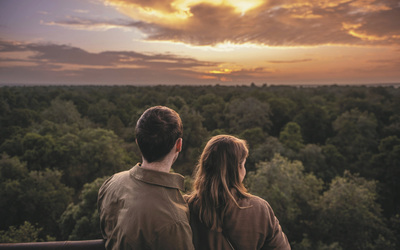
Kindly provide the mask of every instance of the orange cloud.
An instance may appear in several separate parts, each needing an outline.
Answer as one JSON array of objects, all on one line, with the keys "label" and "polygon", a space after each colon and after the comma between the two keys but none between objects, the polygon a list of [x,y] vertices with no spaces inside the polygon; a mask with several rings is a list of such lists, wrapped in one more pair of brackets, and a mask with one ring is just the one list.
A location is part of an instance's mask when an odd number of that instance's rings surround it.
[{"label": "orange cloud", "polygon": [[203,75],[199,76],[199,79],[207,79],[205,80],[214,79],[218,79],[218,77],[214,76],[206,75]]},{"label": "orange cloud", "polygon": [[232,78],[224,77],[220,77],[219,80],[223,82],[231,82],[232,80]]},{"label": "orange cloud", "polygon": [[300,63],[312,61],[312,59],[301,59],[299,60],[278,60],[268,61],[269,63],[278,64],[294,63]]},{"label": "orange cloud", "polygon": [[236,67],[236,69],[223,67],[218,69],[208,71],[201,75],[201,79],[217,79],[222,82],[250,82],[259,79],[263,79],[275,71],[270,69],[264,68],[242,68]]},{"label": "orange cloud", "polygon": [[[254,44],[274,46],[304,46],[333,44],[362,45],[377,45],[400,44],[396,37],[400,35],[400,7],[395,1],[375,0],[333,0],[329,1],[315,0],[302,1],[298,0],[279,1],[243,0],[151,0],[103,0],[110,5],[132,18],[132,27],[138,28],[150,40],[179,42],[198,46],[209,45],[214,46],[222,43],[241,44]],[[356,19],[359,26],[355,29],[344,28],[343,23],[353,23]]]}]

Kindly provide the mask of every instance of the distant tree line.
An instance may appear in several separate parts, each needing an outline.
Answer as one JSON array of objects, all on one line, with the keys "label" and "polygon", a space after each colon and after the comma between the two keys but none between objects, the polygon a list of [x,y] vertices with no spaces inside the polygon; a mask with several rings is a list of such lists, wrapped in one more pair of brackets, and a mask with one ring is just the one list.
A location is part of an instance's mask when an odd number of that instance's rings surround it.
[{"label": "distant tree line", "polygon": [[251,193],[261,196],[271,204],[294,249],[399,249],[400,242],[400,89],[391,87],[333,86],[307,88],[283,86],[158,86],[146,87],[124,86],[66,86],[0,87],[0,242],[44,241],[51,240],[77,240],[101,238],[96,203],[98,189],[104,180],[116,172],[129,169],[142,159],[135,143],[134,126],[142,111],[154,105],[164,105],[174,109],[180,114],[184,125],[183,151],[173,167],[175,172],[185,175],[186,192],[190,192],[192,172],[204,145],[211,136],[224,133],[232,134],[247,140],[251,151],[246,166],[248,173],[244,182]]}]

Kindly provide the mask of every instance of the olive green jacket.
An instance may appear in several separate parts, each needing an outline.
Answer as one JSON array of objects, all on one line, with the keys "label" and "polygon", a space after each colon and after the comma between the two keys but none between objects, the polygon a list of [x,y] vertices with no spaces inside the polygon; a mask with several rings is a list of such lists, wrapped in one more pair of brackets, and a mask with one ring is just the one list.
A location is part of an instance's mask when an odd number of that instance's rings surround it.
[{"label": "olive green jacket", "polygon": [[99,190],[98,199],[98,209],[100,217],[100,223],[102,234],[106,241],[105,245],[107,249],[190,249],[194,249],[192,241],[192,232],[189,223],[189,210],[179,190],[183,190],[184,177],[178,174],[161,172],[144,169],[138,164],[130,170],[118,173],[106,180]]},{"label": "olive green jacket", "polygon": [[[237,202],[240,207],[233,203],[227,207],[223,220],[223,225],[215,229],[210,229],[200,221],[198,213],[198,208],[193,208],[192,204],[189,204],[191,215],[190,223],[193,231],[193,240],[196,250],[232,249],[239,250],[277,249],[287,250],[291,249],[290,245],[286,236],[283,232],[277,218],[276,218],[272,209],[266,201],[259,197],[251,195],[250,197],[237,199]],[[188,200],[190,196],[184,196],[185,200]]]}]

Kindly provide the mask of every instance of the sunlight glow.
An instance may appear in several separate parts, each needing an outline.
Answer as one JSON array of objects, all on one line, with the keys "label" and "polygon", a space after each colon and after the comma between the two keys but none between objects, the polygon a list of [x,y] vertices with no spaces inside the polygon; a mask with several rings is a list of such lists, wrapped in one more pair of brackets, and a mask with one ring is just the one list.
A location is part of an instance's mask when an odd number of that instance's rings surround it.
[{"label": "sunlight glow", "polygon": [[230,6],[234,7],[236,11],[243,14],[244,13],[261,5],[264,1],[260,0],[207,0],[176,0],[170,5],[176,7],[176,10],[177,9],[186,13],[190,13],[190,7],[201,3],[205,3],[215,5],[221,5]]},{"label": "sunlight glow", "polygon": [[208,73],[213,74],[229,74],[234,70],[225,68],[224,69],[216,70],[209,71]]},{"label": "sunlight glow", "polygon": [[229,4],[235,7],[239,12],[244,13],[259,6],[264,2],[260,0],[231,0],[229,1],[223,1],[225,2],[229,2]]},{"label": "sunlight glow", "polygon": [[208,4],[216,6],[229,6],[234,8],[236,12],[240,13],[243,15],[248,11],[258,7],[265,2],[261,0],[176,0],[172,2],[169,6],[170,8],[154,6],[150,7],[148,6],[144,7],[134,3],[127,3],[123,1],[113,0],[106,1],[106,5],[111,5],[115,6],[122,12],[132,17],[138,18],[144,20],[151,20],[154,22],[160,22],[173,23],[184,20],[192,16],[192,14],[190,11],[191,7],[200,4]]},{"label": "sunlight glow", "polygon": [[269,49],[267,48],[274,49],[288,49],[288,47],[282,46],[270,46],[262,44],[250,43],[236,44],[228,41],[223,43],[218,43],[214,45],[194,45],[186,43],[180,41],[168,40],[157,40],[155,41],[149,40],[145,43],[152,44],[163,44],[167,46],[171,46],[171,45],[175,46],[180,45],[178,46],[183,46],[188,49],[195,49],[205,51],[210,51],[225,52],[236,51],[242,49]]}]

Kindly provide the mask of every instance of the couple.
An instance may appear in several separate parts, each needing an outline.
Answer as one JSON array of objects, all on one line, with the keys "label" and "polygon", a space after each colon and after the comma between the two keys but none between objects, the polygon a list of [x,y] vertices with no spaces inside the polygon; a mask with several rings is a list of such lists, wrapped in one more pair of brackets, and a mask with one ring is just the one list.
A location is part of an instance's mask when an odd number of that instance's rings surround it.
[{"label": "couple", "polygon": [[221,135],[211,138],[205,147],[198,164],[194,182],[194,191],[183,198],[179,190],[183,190],[184,177],[169,171],[182,149],[182,123],[178,113],[166,107],[156,106],[145,111],[137,122],[136,129],[136,141],[142,153],[142,164],[138,164],[131,169],[114,175],[104,182],[99,191],[98,202],[101,229],[105,242],[106,249],[244,249],[290,249],[289,243],[268,203],[264,200],[248,193],[242,183],[246,173],[245,166],[248,151],[245,141],[229,135]]}]

